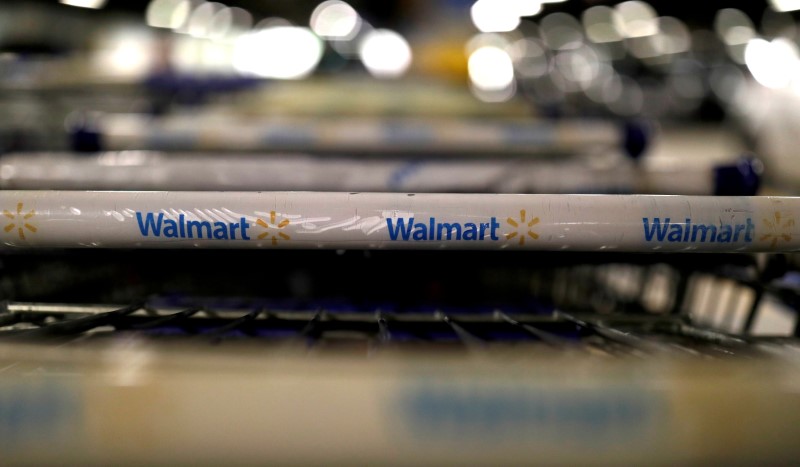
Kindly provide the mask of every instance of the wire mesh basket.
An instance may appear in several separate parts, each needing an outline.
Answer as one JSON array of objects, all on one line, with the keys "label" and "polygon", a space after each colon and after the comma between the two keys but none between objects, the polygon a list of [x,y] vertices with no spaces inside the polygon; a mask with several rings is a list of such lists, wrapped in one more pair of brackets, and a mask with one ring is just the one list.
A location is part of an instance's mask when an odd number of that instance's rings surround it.
[{"label": "wire mesh basket", "polygon": [[[605,465],[655,458],[657,463],[785,463],[797,457],[798,398],[795,271],[787,257],[737,255],[616,255],[427,251],[270,251],[265,253],[146,251],[38,252],[5,257],[2,287],[6,298],[0,316],[0,427],[11,464],[74,463],[346,463],[354,459],[405,464],[432,463],[536,462]],[[452,267],[468,260],[479,266],[471,268]],[[240,264],[259,264],[256,275]]]},{"label": "wire mesh basket", "polygon": [[[663,350],[718,355],[752,351],[754,342],[792,343],[797,331],[797,273],[785,255],[619,255],[575,253],[407,252],[384,251],[364,252],[271,251],[256,255],[233,251],[159,251],[61,252],[6,256],[1,287],[6,298],[0,338],[46,337],[62,340],[130,333],[155,338],[207,339],[216,342],[236,340],[272,341],[303,340],[310,346],[346,341],[362,346],[437,344],[468,348],[530,342],[556,348],[594,347],[612,353]],[[453,267],[459,264],[474,264],[469,268]]]}]

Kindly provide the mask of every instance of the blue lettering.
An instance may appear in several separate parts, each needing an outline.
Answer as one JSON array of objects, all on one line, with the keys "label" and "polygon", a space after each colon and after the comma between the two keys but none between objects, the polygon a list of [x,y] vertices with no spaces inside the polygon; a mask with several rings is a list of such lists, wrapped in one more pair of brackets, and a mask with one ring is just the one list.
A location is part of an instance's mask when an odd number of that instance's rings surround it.
[{"label": "blue lettering", "polygon": [[716,242],[717,230],[716,226],[712,225],[705,225],[699,224],[692,227],[692,242],[697,241],[697,235],[699,231],[701,233],[700,242],[705,242],[708,234],[710,231],[709,242]]},{"label": "blue lettering", "polygon": [[187,226],[187,230],[188,238],[193,238],[193,228],[196,233],[198,239],[203,239],[203,229],[205,229],[206,234],[205,238],[211,238],[211,226],[210,222],[206,221],[188,221]]},{"label": "blue lettering", "polygon": [[456,233],[456,240],[461,240],[461,225],[457,223],[439,223],[437,231],[437,240],[442,240],[443,234],[443,230],[446,234],[446,239],[451,241],[453,232],[454,230]]},{"label": "blue lettering", "polygon": [[186,221],[184,213],[178,216],[178,220],[170,219],[165,219],[163,213],[149,213],[136,212],[137,223],[142,236],[146,237],[187,238],[229,240],[236,240],[236,230],[240,230],[242,239],[249,240],[248,230],[251,226],[243,216],[238,221],[229,223],[223,222],[197,221]]},{"label": "blue lettering", "polygon": [[251,226],[250,225],[243,216],[240,219],[240,224],[242,239],[245,240],[250,240],[250,238],[247,233],[247,229]]},{"label": "blue lettering", "polygon": [[654,218],[653,220],[652,227],[650,227],[648,218],[643,218],[644,232],[645,237],[646,241],[652,241],[655,235],[658,241],[664,241],[665,236],[670,223],[670,218],[666,218],[662,230],[661,227],[660,218]]},{"label": "blue lettering", "polygon": [[745,230],[745,226],[741,224],[737,224],[735,227],[733,240],[736,241],[740,240],[739,239],[739,234],[743,231]]},{"label": "blue lettering", "polygon": [[491,217],[491,225],[490,238],[493,240],[499,240],[499,238],[496,233],[496,230],[500,227],[500,223],[497,221],[495,217]]},{"label": "blue lettering", "polygon": [[428,222],[415,222],[415,218],[386,218],[389,236],[391,241],[444,241],[459,241],[463,240],[474,241],[485,240],[487,231],[491,240],[499,240],[498,229],[502,226],[496,217],[491,217],[490,222],[480,223],[438,222],[435,217],[428,218]]},{"label": "blue lettering", "polygon": [[745,223],[733,224],[725,224],[721,222],[717,225],[713,224],[693,223],[691,217],[686,219],[684,224],[672,224],[670,218],[656,218],[643,218],[644,237],[647,242],[654,241],[676,243],[726,243],[743,241],[749,243],[755,239],[755,225],[750,218],[745,219]]},{"label": "blue lettering", "polygon": [[214,222],[214,230],[213,234],[215,239],[224,240],[229,240],[228,233],[228,224],[223,222]]},{"label": "blue lettering", "polygon": [[413,238],[417,241],[421,241],[428,240],[428,233],[427,226],[422,223],[417,223],[414,227],[414,231]]},{"label": "blue lettering", "polygon": [[724,224],[720,226],[719,231],[717,237],[717,242],[722,243],[727,243],[731,242],[731,240],[733,233],[733,229],[731,225]]},{"label": "blue lettering", "polygon": [[467,223],[464,225],[463,240],[477,240],[477,228],[476,224],[472,223]]},{"label": "blue lettering", "polygon": [[161,225],[163,218],[163,213],[159,213],[156,221],[154,217],[153,213],[147,213],[144,221],[143,221],[141,212],[136,212],[136,216],[141,234],[146,237],[148,236],[151,229],[155,237],[160,236]]},{"label": "blue lettering", "polygon": [[669,226],[670,228],[670,232],[667,238],[668,242],[680,242],[684,241],[683,238],[683,233],[684,229],[682,225],[678,224],[673,224]]},{"label": "blue lettering", "polygon": [[407,220],[407,225],[405,224],[405,220],[401,218],[397,218],[397,225],[395,228],[391,218],[387,218],[387,224],[389,232],[390,239],[394,241],[398,240],[398,236],[402,236],[402,240],[408,241],[410,237],[414,219],[413,217]]},{"label": "blue lettering", "polygon": [[164,222],[164,229],[163,233],[165,237],[172,238],[179,238],[178,227],[176,221],[170,219],[166,219]]}]

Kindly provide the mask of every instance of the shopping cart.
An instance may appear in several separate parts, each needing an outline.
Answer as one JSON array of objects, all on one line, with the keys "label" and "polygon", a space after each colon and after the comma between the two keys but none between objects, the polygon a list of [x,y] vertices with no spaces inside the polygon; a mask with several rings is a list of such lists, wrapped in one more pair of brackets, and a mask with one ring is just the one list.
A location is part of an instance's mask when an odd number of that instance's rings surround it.
[{"label": "shopping cart", "polygon": [[[787,462],[798,455],[793,432],[797,422],[796,267],[788,257],[733,254],[641,254],[450,251],[162,251],[88,250],[11,254],[4,257],[2,287],[5,298],[0,318],[0,427],[10,462],[218,462],[344,462],[354,459],[399,462],[472,462],[536,460],[590,464],[633,461],[656,453],[662,462]],[[255,275],[237,266],[254,261],[264,267]],[[450,266],[465,261],[481,264],[469,270]],[[400,264],[427,264],[424,273]]]}]

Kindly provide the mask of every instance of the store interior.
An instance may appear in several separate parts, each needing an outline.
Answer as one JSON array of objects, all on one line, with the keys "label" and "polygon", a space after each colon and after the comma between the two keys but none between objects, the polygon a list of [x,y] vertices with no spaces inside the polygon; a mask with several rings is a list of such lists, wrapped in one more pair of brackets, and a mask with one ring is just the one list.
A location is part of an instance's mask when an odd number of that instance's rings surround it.
[{"label": "store interior", "polygon": [[[642,251],[439,248],[287,248],[285,235],[258,249],[100,247],[18,248],[15,226],[6,228],[0,247],[0,454],[13,465],[77,463],[88,465],[386,463],[595,465],[732,463],[765,465],[797,462],[800,407],[800,258],[787,245],[798,235],[793,216],[764,220],[773,229],[764,251]],[[795,152],[800,118],[800,1],[520,0],[2,0],[0,9],[0,194],[12,190],[123,192],[319,192],[481,195],[582,195],[711,197],[715,200],[800,196],[800,160]]]}]

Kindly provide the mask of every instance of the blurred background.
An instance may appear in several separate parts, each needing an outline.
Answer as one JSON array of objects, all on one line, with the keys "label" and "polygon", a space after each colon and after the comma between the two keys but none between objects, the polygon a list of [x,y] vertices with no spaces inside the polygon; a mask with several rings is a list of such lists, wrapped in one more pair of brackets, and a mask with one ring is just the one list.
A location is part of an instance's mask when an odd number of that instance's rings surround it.
[{"label": "blurred background", "polygon": [[[219,463],[390,461],[394,463],[612,463],[789,462],[797,459],[800,264],[795,254],[657,254],[419,251],[8,250],[0,258],[0,451],[17,463]],[[317,191],[654,194],[736,196],[800,194],[800,168],[796,152],[800,122],[800,0],[679,1],[529,0],[2,0],[0,12],[0,189]]]},{"label": "blurred background", "polygon": [[[638,177],[660,179],[605,186],[516,186],[505,191],[715,192],[696,180],[681,187],[662,186],[664,176],[686,165],[714,167],[735,163],[745,154],[757,154],[757,170],[774,190],[792,193],[800,176],[791,152],[798,70],[797,29],[793,2],[704,2],[698,6],[671,2],[535,1],[400,1],[380,2],[232,1],[225,3],[200,1],[8,0],[0,8],[0,98],[5,111],[0,122],[0,148],[7,152],[148,150],[182,152],[335,152],[348,156],[354,152],[440,155],[448,149],[503,156],[510,151],[583,156],[593,151],[594,166],[609,165],[614,149],[641,158]],[[25,166],[4,165],[5,186],[23,188]],[[493,126],[481,116],[503,121],[522,118],[530,132],[510,124],[475,135],[475,126]],[[574,129],[573,121],[601,119],[608,128]],[[138,165],[133,159],[157,155],[127,155],[126,165]],[[615,161],[620,170],[632,170],[628,161]],[[330,116],[347,117],[338,127]]]}]

